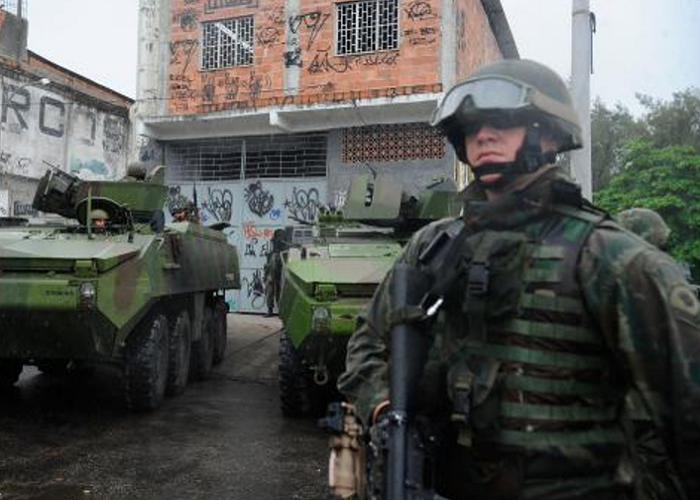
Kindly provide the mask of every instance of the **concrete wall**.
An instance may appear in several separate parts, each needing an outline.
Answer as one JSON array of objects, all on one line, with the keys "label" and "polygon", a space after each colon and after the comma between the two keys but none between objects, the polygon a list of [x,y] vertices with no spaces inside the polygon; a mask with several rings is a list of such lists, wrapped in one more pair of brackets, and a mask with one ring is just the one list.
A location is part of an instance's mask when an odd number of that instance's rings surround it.
[{"label": "concrete wall", "polygon": [[[293,183],[280,179],[250,179],[243,181],[234,181],[198,183],[196,187],[200,218],[205,225],[220,222],[228,222],[232,226],[224,230],[230,242],[237,247],[240,261],[242,286],[241,291],[227,291],[226,299],[233,311],[256,312],[263,313],[267,312],[263,270],[267,255],[271,250],[271,240],[275,229],[300,224],[299,220],[310,222],[317,220],[318,210],[326,196],[326,182],[322,179],[298,179]],[[194,200],[194,184],[171,184],[168,203],[173,203],[182,196],[190,201]]]},{"label": "concrete wall", "polygon": [[10,191],[7,208],[10,215],[14,214],[14,206],[30,204],[33,198],[33,189],[26,189],[27,185],[34,186],[47,169],[53,166],[88,179],[114,179],[124,175],[127,163],[130,128],[128,117],[99,109],[92,104],[82,103],[58,92],[41,87],[33,80],[30,84],[14,76],[0,75],[0,180]]}]

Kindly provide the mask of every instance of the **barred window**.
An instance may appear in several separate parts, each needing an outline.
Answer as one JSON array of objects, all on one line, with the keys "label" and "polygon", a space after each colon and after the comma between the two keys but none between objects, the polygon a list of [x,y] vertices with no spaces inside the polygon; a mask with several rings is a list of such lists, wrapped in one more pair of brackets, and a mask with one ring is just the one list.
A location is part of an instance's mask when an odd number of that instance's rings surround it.
[{"label": "barred window", "polygon": [[338,55],[364,53],[385,50],[398,49],[398,0],[364,0],[353,2],[341,3],[337,4],[337,44],[336,51]]},{"label": "barred window", "polygon": [[253,64],[254,21],[252,16],[247,16],[216,21],[212,22],[202,23],[202,69],[214,69]]},{"label": "barred window", "polygon": [[344,129],[342,139],[342,163],[383,162],[435,159],[442,159],[445,155],[445,140],[436,130],[423,123],[412,123],[408,124],[377,125]]},{"label": "barred window", "polygon": [[319,132],[300,134],[284,134],[264,136],[216,138],[165,142],[165,162],[168,166],[166,173],[169,182],[220,181],[254,178],[291,178],[322,177],[326,176],[327,134]]}]

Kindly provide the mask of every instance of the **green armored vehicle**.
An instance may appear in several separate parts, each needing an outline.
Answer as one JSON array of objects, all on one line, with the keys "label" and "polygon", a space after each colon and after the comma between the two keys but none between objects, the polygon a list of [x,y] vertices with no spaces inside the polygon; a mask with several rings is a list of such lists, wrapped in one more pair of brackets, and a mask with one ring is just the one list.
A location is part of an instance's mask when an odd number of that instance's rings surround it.
[{"label": "green armored vehicle", "polygon": [[311,243],[298,244],[288,240],[289,249],[282,253],[283,267],[279,314],[284,326],[280,340],[279,363],[279,385],[282,413],[287,416],[324,412],[328,400],[336,396],[335,384],[344,367],[346,344],[355,327],[357,314],[367,305],[375,290],[395,261],[406,241],[417,229],[430,222],[444,217],[458,215],[462,204],[458,203],[456,185],[450,180],[438,181],[424,189],[418,197],[407,196],[390,176],[379,176],[374,181],[365,176],[357,176],[352,181],[342,213],[324,213],[319,217],[318,234]]},{"label": "green armored vehicle", "polygon": [[188,221],[165,224],[162,210],[167,194],[162,166],[147,175],[137,168],[130,168],[128,176],[119,181],[84,181],[58,170],[49,170],[40,182],[33,205],[39,211],[63,216],[60,224],[33,225],[21,220],[0,229],[0,387],[14,385],[24,365],[35,365],[45,373],[66,372],[76,365],[110,363],[123,367],[126,406],[134,410],[157,409],[165,395],[177,395],[184,390],[188,379],[206,379],[215,363],[223,359],[226,342],[226,307],[223,290],[240,288],[237,252],[220,230]]}]

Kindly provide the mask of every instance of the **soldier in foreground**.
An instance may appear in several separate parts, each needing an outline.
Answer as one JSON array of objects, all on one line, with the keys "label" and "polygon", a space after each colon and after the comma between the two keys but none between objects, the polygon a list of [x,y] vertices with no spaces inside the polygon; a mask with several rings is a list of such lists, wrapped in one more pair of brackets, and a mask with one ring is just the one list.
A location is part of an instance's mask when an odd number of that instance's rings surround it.
[{"label": "soldier in foreground", "polygon": [[[376,294],[349,343],[346,370],[338,384],[367,428],[396,428],[411,422],[417,412],[428,418],[437,446],[433,459],[434,491],[450,499],[531,500],[684,499],[700,490],[700,330],[700,304],[673,259],[630,234],[580,196],[580,190],[555,166],[556,154],[581,147],[580,128],[564,81],[548,68],[532,61],[506,60],[485,67],[447,93],[432,121],[448,138],[460,159],[471,167],[475,180],[466,190],[463,220],[444,220],[428,226],[414,236]],[[432,352],[417,389],[409,386],[406,393],[418,395],[416,405],[397,403],[401,382],[396,375],[398,343],[424,342],[426,337]],[[415,302],[396,304],[397,288],[414,288],[394,278],[409,268],[423,275],[428,286]],[[408,481],[388,482],[376,497],[403,498]],[[641,416],[631,419],[626,399],[634,393]],[[442,304],[440,330],[428,317]],[[386,476],[395,477],[395,463],[388,464]],[[393,334],[408,324],[410,336]]]}]

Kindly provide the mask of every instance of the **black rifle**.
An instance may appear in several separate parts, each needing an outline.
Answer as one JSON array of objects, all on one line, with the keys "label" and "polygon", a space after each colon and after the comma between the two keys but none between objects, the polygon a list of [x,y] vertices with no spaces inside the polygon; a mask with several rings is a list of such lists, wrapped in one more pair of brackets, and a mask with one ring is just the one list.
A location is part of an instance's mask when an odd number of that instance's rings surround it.
[{"label": "black rifle", "polygon": [[418,267],[400,263],[394,267],[390,284],[393,316],[389,365],[390,373],[390,405],[388,411],[376,425],[370,456],[376,459],[383,471],[369,471],[368,486],[375,488],[368,495],[388,500],[416,500],[441,499],[432,490],[432,481],[428,481],[431,456],[426,451],[431,439],[429,431],[420,425],[416,415],[416,394],[433,340],[431,332],[432,320],[443,303],[445,295],[462,273],[462,244],[467,235],[462,221],[455,221],[437,236],[420,255]]}]

